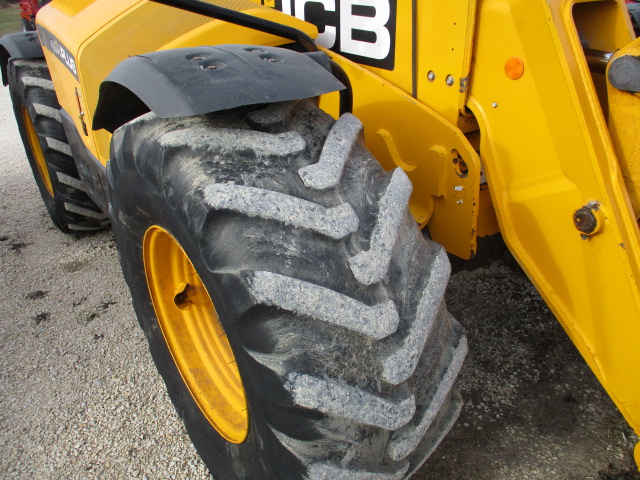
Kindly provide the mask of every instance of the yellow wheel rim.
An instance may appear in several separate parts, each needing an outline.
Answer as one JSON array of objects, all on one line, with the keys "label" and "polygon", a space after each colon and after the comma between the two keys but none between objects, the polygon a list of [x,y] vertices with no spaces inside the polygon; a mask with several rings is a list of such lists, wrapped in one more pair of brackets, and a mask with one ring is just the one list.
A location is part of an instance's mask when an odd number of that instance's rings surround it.
[{"label": "yellow wheel rim", "polygon": [[50,196],[54,197],[53,187],[39,139],[30,116],[25,106],[22,106],[22,112],[23,118],[29,142],[36,164],[38,171],[46,189]]},{"label": "yellow wheel rim", "polygon": [[143,250],[146,278],[155,311],[163,334],[175,363],[193,398],[208,421],[227,441],[234,443],[242,443],[248,435],[249,424],[246,397],[238,368],[231,348],[212,301],[203,283],[185,252],[173,237],[161,227],[153,226],[145,232]]}]

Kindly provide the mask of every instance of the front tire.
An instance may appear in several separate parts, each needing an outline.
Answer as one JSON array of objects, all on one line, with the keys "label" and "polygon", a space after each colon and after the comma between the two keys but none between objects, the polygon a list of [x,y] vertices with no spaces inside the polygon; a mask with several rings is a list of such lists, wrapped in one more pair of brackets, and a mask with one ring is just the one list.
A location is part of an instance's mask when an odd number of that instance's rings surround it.
[{"label": "front tire", "polygon": [[[409,477],[428,457],[456,419],[462,404],[454,384],[467,348],[463,330],[447,312],[442,298],[450,270],[443,248],[423,238],[407,208],[411,185],[401,169],[386,174],[362,144],[361,123],[348,113],[336,122],[308,100],[179,119],[160,119],[150,112],[115,131],[108,174],[113,226],[135,308],[157,366],[166,383],[173,402],[203,460],[217,479],[357,479],[395,480]],[[192,355],[179,348],[171,331],[186,330],[186,343],[209,342],[217,320],[235,359],[248,409],[247,439],[230,441],[202,405],[219,397],[195,392],[192,372],[202,370]],[[193,286],[176,275],[149,274],[150,270],[162,272],[172,256],[149,254],[145,237],[164,231],[187,257],[211,300],[217,318],[185,320],[184,309]],[[157,298],[164,288],[166,299]]]}]

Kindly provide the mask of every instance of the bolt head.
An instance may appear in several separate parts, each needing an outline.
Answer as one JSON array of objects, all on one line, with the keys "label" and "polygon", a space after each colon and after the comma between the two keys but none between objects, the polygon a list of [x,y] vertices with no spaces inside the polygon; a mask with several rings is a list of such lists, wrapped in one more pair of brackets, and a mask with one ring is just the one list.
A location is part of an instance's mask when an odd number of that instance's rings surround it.
[{"label": "bolt head", "polygon": [[584,234],[589,235],[594,234],[598,226],[598,222],[597,218],[592,210],[585,206],[575,212],[573,218],[574,224],[577,230]]},{"label": "bolt head", "polygon": [[446,78],[446,83],[448,86],[452,86],[454,84],[455,80],[453,76],[452,75],[448,75]]},{"label": "bolt head", "polygon": [[491,108],[496,108],[498,107],[498,103],[497,102],[493,102],[491,106],[493,107]]},{"label": "bolt head", "polygon": [[429,71],[427,75],[427,79],[431,82],[433,82],[435,80],[436,76],[434,71]]}]

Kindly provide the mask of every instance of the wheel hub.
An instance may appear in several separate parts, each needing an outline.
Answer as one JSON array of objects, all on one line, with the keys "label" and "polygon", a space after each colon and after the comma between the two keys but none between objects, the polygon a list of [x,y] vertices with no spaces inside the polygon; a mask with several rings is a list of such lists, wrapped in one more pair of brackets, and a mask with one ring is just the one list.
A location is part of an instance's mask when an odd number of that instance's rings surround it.
[{"label": "wheel hub", "polygon": [[27,109],[23,105],[22,110],[23,119],[29,142],[39,174],[47,191],[51,197],[54,197],[54,192],[50,176],[42,148],[36,131]]},{"label": "wheel hub", "polygon": [[194,400],[211,425],[227,440],[233,443],[242,443],[248,435],[249,424],[246,397],[239,371],[230,345],[209,294],[187,255],[172,235],[159,226],[152,226],[145,232],[143,248],[145,270],[148,287],[161,330],[176,365]]}]

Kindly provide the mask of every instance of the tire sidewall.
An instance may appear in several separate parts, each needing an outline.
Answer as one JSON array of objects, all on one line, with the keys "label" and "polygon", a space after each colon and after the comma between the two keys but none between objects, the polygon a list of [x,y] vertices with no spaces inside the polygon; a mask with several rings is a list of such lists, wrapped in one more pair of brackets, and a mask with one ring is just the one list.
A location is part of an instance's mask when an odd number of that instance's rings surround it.
[{"label": "tire sidewall", "polygon": [[[461,403],[454,391],[441,400],[437,392],[450,392],[466,349],[463,331],[447,313],[442,299],[449,269],[442,247],[425,243],[407,208],[409,189],[399,169],[387,175],[360,143],[361,124],[349,116],[339,123],[305,102],[247,112],[243,109],[185,119],[162,119],[150,112],[114,131],[108,175],[112,222],[121,251],[121,261],[139,319],[174,404],[203,460],[218,480],[243,478],[288,480],[306,478],[401,478],[421,465],[455,419]],[[251,422],[249,439],[239,447],[224,441],[204,418],[181,379],[156,320],[144,272],[143,257],[144,234],[153,225],[171,233],[189,257],[211,297],[232,348],[245,388]],[[355,253],[369,251],[364,238],[372,238],[378,221],[397,223],[392,244],[403,248],[380,251],[389,263],[383,267],[390,284],[358,279],[348,265]],[[300,217],[309,203],[328,209],[348,203],[358,217],[358,230],[338,241],[328,240],[318,225],[308,226]],[[345,163],[339,182],[330,193],[304,187],[299,170],[317,162],[324,151],[335,151]],[[287,134],[290,150],[270,153],[251,131],[280,135],[285,128],[301,136],[307,148],[302,152]],[[389,304],[399,318],[394,333],[380,339],[375,325],[369,323],[373,310]],[[388,446],[427,418],[428,424],[401,458],[391,458]],[[399,381],[382,373],[387,361],[397,357],[402,368]],[[425,329],[416,348],[403,348],[401,341],[416,328]],[[356,148],[337,148],[342,135],[350,136]],[[241,191],[235,204],[223,202],[227,191]],[[353,316],[354,323],[344,325],[333,318],[339,314]],[[340,311],[325,310],[328,303],[334,303]],[[274,278],[263,286],[255,278]],[[435,408],[437,419],[424,417]],[[271,213],[271,201],[282,216]],[[368,323],[364,332],[355,322]],[[262,203],[263,194],[272,198]],[[392,311],[386,321],[393,322]]]},{"label": "tire sidewall", "polygon": [[[92,200],[86,190],[77,169],[61,118],[56,115],[60,110],[55,91],[46,85],[28,85],[22,80],[27,77],[33,77],[49,83],[51,80],[45,59],[9,59],[9,86],[15,117],[30,167],[48,213],[54,224],[65,234],[79,234],[86,231],[103,229],[106,225],[106,216]],[[53,195],[50,194],[38,166],[23,114],[23,108],[31,120],[44,160],[44,165],[49,175]]]},{"label": "tire sidewall", "polygon": [[[262,412],[263,400],[262,376],[241,346],[233,313],[239,307],[230,304],[229,295],[225,295],[225,288],[218,277],[210,272],[201,254],[196,234],[182,216],[165,214],[173,209],[159,187],[145,178],[134,179],[135,172],[130,171],[115,182],[116,188],[112,193],[112,215],[119,220],[112,223],[115,236],[120,248],[120,257],[126,279],[130,287],[137,316],[149,343],[151,353],[160,373],[164,380],[173,403],[183,421],[196,448],[207,465],[220,467],[211,473],[218,479],[271,478],[270,472],[269,431]],[[175,363],[159,326],[146,281],[142,248],[145,232],[152,226],[159,226],[171,234],[188,256],[210,295],[233,351],[244,386],[249,410],[249,437],[242,443],[237,445],[227,441],[215,430],[204,416],[190,394]],[[133,207],[135,215],[125,213]]]},{"label": "tire sidewall", "polygon": [[[27,114],[31,116],[32,123],[34,120],[29,107],[26,101],[24,92],[19,89],[17,83],[17,79],[15,75],[15,67],[11,66],[11,72],[9,89],[17,125],[25,150],[26,155],[36,183],[41,196],[47,210],[57,227],[66,232],[66,227],[57,214],[56,197],[50,195],[46,187],[36,162],[35,158],[27,132],[23,117],[23,108],[26,108]],[[50,175],[55,195],[55,172],[52,172],[45,155],[45,165]]]}]

